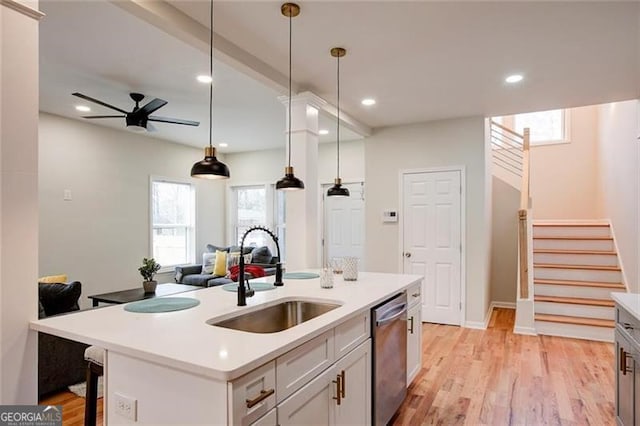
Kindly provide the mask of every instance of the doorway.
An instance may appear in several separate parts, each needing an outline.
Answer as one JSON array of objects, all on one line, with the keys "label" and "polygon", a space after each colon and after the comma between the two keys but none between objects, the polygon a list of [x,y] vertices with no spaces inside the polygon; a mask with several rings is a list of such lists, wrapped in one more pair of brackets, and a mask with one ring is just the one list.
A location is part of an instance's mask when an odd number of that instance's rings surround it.
[{"label": "doorway", "polygon": [[364,182],[343,184],[350,192],[350,197],[326,197],[326,190],[332,185],[323,185],[323,202],[324,208],[323,231],[323,263],[325,264],[335,257],[353,256],[359,258],[359,270],[364,264],[365,222],[365,213]]},{"label": "doorway", "polygon": [[402,204],[401,225],[402,269],[404,273],[420,274],[425,277],[422,288],[422,320],[428,322],[455,325],[461,325],[463,320],[462,304],[464,293],[463,271],[464,187],[464,168],[459,167],[433,170],[407,171],[402,174]]}]

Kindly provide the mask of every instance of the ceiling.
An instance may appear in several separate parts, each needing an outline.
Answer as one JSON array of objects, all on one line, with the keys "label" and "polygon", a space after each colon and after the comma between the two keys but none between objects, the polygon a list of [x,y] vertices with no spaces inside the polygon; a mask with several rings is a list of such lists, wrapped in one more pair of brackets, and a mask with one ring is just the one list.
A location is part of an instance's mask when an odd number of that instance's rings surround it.
[{"label": "ceiling", "polygon": [[[301,3],[301,15],[293,20],[293,76],[298,90],[309,90],[328,101],[335,102],[335,60],[328,53],[332,46],[346,47],[348,55],[341,60],[341,105],[348,114],[366,126],[379,127],[473,115],[486,116],[593,104],[640,97],[640,2],[413,2],[319,1]],[[208,88],[195,81],[195,74],[206,73],[208,62],[207,50],[176,37],[171,21],[153,25],[106,1],[79,2],[41,1],[41,7],[47,15],[41,22],[41,110],[75,118],[79,115],[72,107],[79,102],[69,94],[76,90],[126,109],[132,106],[127,94],[135,90],[170,102],[156,114],[201,121],[199,129],[158,123],[155,136],[200,147],[207,143]],[[269,75],[257,81],[229,61],[217,60],[214,75],[214,143],[228,142],[227,152],[283,147],[284,143],[284,108],[276,98],[283,93],[281,82],[269,85]],[[288,21],[280,13],[280,2],[215,1],[215,33],[236,45],[242,55],[255,58],[281,76],[287,76]],[[208,1],[170,0],[168,4],[192,27],[208,26]],[[505,76],[517,72],[524,74],[524,82],[511,86],[504,83]],[[321,116],[321,126],[333,130],[336,121],[326,114]],[[366,108],[359,103],[363,97],[375,97],[377,105]],[[343,139],[355,139],[358,135],[343,127]],[[115,118],[99,124],[123,127]],[[325,142],[334,139],[332,134],[320,138]],[[91,113],[111,112],[97,107]]]}]

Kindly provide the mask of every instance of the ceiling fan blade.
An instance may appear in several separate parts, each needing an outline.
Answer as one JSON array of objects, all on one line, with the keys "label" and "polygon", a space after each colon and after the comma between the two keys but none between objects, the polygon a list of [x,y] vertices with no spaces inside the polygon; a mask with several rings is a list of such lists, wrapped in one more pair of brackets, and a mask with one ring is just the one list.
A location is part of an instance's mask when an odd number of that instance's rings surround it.
[{"label": "ceiling fan blade", "polygon": [[72,94],[72,95],[89,101],[106,107],[115,110],[124,114],[127,114],[128,112],[119,108],[96,99],[77,92],[73,93]]},{"label": "ceiling fan blade", "polygon": [[98,115],[94,116],[84,116],[81,118],[92,119],[111,118],[123,118],[126,116],[124,115]]},{"label": "ceiling fan blade", "polygon": [[148,115],[159,109],[168,103],[167,101],[157,98],[154,99],[139,109],[135,114]]},{"label": "ceiling fan blade", "polygon": [[154,116],[149,116],[148,121],[162,122],[166,123],[177,124],[195,126],[199,126],[200,123],[196,121],[185,120],[179,119],[170,118]]}]

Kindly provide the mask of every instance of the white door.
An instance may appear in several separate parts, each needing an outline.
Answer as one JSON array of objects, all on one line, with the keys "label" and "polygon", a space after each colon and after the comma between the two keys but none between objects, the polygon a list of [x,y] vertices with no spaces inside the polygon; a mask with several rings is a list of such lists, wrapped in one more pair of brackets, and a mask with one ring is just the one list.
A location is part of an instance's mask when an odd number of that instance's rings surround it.
[{"label": "white door", "polygon": [[328,186],[324,188],[324,232],[325,262],[329,261],[334,257],[354,256],[359,258],[359,269],[364,263],[364,185],[360,183],[342,185],[350,191],[350,197],[326,197],[326,190]]},{"label": "white door", "polygon": [[403,268],[405,273],[419,274],[424,276],[422,296],[422,321],[456,325],[461,324],[461,199],[461,170],[417,173],[407,173],[403,175]]}]

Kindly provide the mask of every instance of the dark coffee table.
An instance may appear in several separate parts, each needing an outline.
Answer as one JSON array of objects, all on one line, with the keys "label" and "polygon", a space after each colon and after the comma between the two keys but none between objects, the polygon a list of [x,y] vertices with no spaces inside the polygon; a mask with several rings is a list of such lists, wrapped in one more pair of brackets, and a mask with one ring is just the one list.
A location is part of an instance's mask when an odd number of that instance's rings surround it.
[{"label": "dark coffee table", "polygon": [[169,283],[158,284],[155,293],[145,293],[141,285],[138,287],[133,289],[88,296],[89,299],[92,299],[93,307],[97,307],[100,302],[114,304],[120,304],[163,296],[175,294],[201,289],[205,287],[181,284]]}]

